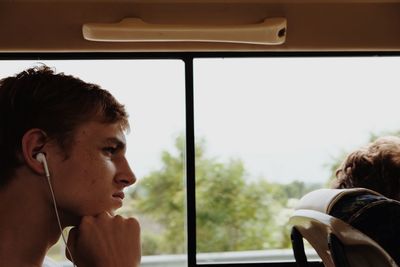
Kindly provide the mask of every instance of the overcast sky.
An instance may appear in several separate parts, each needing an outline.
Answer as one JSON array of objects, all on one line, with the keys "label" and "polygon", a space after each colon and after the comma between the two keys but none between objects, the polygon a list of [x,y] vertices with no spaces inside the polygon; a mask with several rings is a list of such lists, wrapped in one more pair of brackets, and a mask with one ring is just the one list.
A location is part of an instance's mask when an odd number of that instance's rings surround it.
[{"label": "overcast sky", "polygon": [[[326,166],[343,151],[350,151],[366,143],[371,133],[379,134],[400,129],[399,106],[400,96],[399,89],[400,81],[398,73],[400,59],[375,57],[361,58],[281,58],[257,59],[195,59],[194,71],[196,136],[206,139],[208,154],[222,161],[237,157],[243,160],[248,171],[248,178],[264,177],[271,181],[288,182],[296,179],[314,182],[325,182],[331,173]],[[109,90],[126,106],[130,115],[132,131],[128,136],[128,154],[129,160],[138,178],[160,167],[160,151],[173,149],[174,138],[184,131],[184,66],[182,61],[176,60],[139,61],[121,60],[105,61],[41,61],[61,72],[78,76],[86,81],[96,83]],[[0,61],[0,77],[8,76],[34,65],[38,61]]]}]

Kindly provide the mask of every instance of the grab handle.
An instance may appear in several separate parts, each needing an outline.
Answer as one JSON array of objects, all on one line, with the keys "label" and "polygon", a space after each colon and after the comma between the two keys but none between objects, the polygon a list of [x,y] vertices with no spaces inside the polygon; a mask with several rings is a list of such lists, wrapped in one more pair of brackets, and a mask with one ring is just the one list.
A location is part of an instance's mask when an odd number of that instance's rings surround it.
[{"label": "grab handle", "polygon": [[242,25],[214,26],[184,25],[149,24],[138,18],[126,18],[117,23],[108,24],[102,23],[90,23],[84,24],[82,29],[84,38],[89,41],[112,42],[211,42],[234,43],[250,44],[271,45],[275,45],[284,44],[286,37],[286,29],[287,25],[286,18],[271,18],[265,19],[262,23]]}]

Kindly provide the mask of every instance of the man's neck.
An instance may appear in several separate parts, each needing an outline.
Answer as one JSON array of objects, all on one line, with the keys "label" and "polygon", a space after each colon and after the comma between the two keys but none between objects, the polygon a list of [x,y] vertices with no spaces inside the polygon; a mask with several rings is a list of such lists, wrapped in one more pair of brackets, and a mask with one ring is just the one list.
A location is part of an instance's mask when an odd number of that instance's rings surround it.
[{"label": "man's neck", "polygon": [[41,266],[46,253],[49,248],[56,243],[60,236],[60,232],[57,223],[53,208],[48,200],[47,193],[44,189],[43,182],[34,177],[24,177],[18,176],[8,184],[4,188],[0,189],[0,213],[3,219],[0,222],[0,266],[6,266],[10,267],[15,266]]}]

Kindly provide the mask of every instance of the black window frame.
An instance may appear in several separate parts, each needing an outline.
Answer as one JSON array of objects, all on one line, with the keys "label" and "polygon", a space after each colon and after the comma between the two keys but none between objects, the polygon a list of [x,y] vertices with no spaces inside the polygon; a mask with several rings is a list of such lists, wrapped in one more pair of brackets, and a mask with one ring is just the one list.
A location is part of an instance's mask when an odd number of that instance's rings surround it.
[{"label": "black window frame", "polygon": [[[194,82],[193,63],[194,59],[207,58],[263,58],[296,57],[374,57],[379,56],[392,57],[400,57],[400,51],[329,51],[315,52],[311,51],[295,52],[227,52],[222,51],[220,52],[9,52],[0,52],[0,61],[9,60],[35,60],[39,61],[44,60],[144,60],[182,60],[185,65],[185,98],[186,158],[186,191],[187,201],[186,205],[187,209],[187,253],[188,267],[293,267],[298,265],[293,261],[285,262],[245,263],[229,263],[199,264],[196,260],[196,222],[195,179],[195,141],[194,118]],[[307,264],[311,267],[324,266],[320,261],[314,261]]]}]

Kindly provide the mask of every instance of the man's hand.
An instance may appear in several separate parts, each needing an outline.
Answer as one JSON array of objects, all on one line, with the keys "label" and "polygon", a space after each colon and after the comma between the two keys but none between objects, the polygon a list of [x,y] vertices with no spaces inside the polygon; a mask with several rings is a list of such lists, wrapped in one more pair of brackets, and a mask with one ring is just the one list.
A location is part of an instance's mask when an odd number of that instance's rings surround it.
[{"label": "man's hand", "polygon": [[[88,216],[83,217],[79,226],[72,229],[69,234],[67,245],[71,252],[75,264],[79,267],[139,267],[141,256],[140,233],[140,227],[138,221],[133,218],[124,218],[118,215],[113,217],[107,213],[103,213],[95,217]],[[71,260],[67,250],[66,252],[67,258]]]}]

